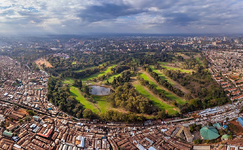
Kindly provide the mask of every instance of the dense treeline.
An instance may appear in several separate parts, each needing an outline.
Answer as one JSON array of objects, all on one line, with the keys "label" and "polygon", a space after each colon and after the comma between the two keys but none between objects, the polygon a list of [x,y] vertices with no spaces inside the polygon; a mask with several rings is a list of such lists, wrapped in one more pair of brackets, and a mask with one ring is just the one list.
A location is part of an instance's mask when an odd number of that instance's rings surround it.
[{"label": "dense treeline", "polygon": [[191,58],[189,59],[185,59],[183,62],[183,68],[186,69],[197,69],[200,65],[196,59],[195,58]]},{"label": "dense treeline", "polygon": [[[206,71],[202,66],[198,68],[197,72],[194,72],[191,74],[182,73],[179,71],[168,70],[164,69],[163,71],[165,75],[180,83],[181,85],[187,87],[185,88],[190,89],[190,94],[185,95],[185,97],[189,97],[186,99],[190,99],[190,102],[186,104],[180,106],[181,111],[182,113],[187,112],[188,112],[200,109],[204,109],[209,107],[213,107],[218,105],[222,105],[230,101],[228,99],[225,94],[225,93],[215,82],[211,77],[207,69]],[[197,98],[193,99],[192,100],[192,96]]]},{"label": "dense treeline", "polygon": [[142,66],[146,64],[152,65],[155,64],[160,61],[163,62],[168,62],[173,60],[174,55],[165,53],[156,53],[153,55],[147,55],[143,53],[139,53],[137,54],[132,56],[137,60],[137,65]]},{"label": "dense treeline", "polygon": [[48,83],[48,95],[47,93],[48,100],[56,106],[58,106],[60,110],[61,110],[68,113],[69,114],[77,117],[78,118],[84,117],[82,115],[83,109],[84,111],[83,105],[78,102],[75,98],[76,97],[71,96],[70,91],[68,86],[64,86],[62,85],[62,81],[58,78],[50,77]]},{"label": "dense treeline", "polygon": [[122,61],[129,59],[129,56],[128,56],[124,54],[109,54],[111,53],[103,54],[91,54],[89,55],[78,52],[71,53],[67,52],[66,52],[70,57],[71,58],[67,59],[59,57],[55,57],[51,55],[48,56],[48,61],[55,67],[53,68],[45,68],[45,70],[54,76],[57,76],[62,73],[66,78],[66,75],[70,75],[71,73],[77,71],[75,70],[85,69],[87,68],[96,66],[96,68],[102,67],[106,67],[111,64],[116,64]]},{"label": "dense treeline", "polygon": [[114,93],[112,93],[109,97],[110,102],[113,107],[117,107],[122,108],[128,111],[136,113],[141,113],[152,114],[153,112],[157,112],[157,110],[153,108],[153,105],[151,100],[140,95],[132,85],[128,83],[126,83],[122,86],[120,86],[115,89]]},{"label": "dense treeline", "polygon": [[156,83],[158,83],[163,86],[177,95],[181,97],[185,95],[184,94],[180,89],[173,87],[173,85],[172,85],[166,80],[160,77],[159,76],[157,73],[153,72],[151,68],[149,67],[143,67],[143,69],[147,71],[150,75],[151,76],[158,82]]},{"label": "dense treeline", "polygon": [[107,81],[108,83],[106,84],[109,84],[114,88],[118,88],[116,87],[121,86],[125,84],[125,83],[130,81],[130,79],[131,75],[132,75],[130,71],[125,71],[121,73],[121,75],[113,79],[114,80],[110,83]]},{"label": "dense treeline", "polygon": [[102,81],[109,78],[110,76],[121,73],[122,72],[131,68],[131,67],[124,65],[119,65],[113,68],[111,68],[111,72],[110,72],[106,74],[93,79],[93,81],[97,82],[95,81],[99,80],[97,81]]},{"label": "dense treeline", "polygon": [[130,67],[126,65],[119,65],[113,68],[111,68],[112,74],[115,74],[123,72],[125,70],[126,70],[130,69]]},{"label": "dense treeline", "polygon": [[62,74],[61,76],[64,77],[71,77],[76,79],[83,78],[87,77],[93,74],[100,72],[102,70],[104,70],[104,67],[94,67],[96,68],[92,68],[84,70],[80,72],[69,71]]}]

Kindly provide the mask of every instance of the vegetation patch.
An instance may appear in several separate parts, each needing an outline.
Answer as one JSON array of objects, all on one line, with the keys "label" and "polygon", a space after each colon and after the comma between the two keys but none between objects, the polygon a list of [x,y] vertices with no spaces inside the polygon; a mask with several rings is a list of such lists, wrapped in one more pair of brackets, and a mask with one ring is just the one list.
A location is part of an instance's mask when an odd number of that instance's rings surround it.
[{"label": "vegetation patch", "polygon": [[173,70],[177,71],[178,70],[184,73],[191,73],[195,70],[189,69],[184,69],[176,67],[174,67],[167,65],[169,63],[162,63],[164,62],[160,63],[162,62],[159,63],[161,66],[162,67],[169,70]]},{"label": "vegetation patch", "polygon": [[161,88],[154,82],[146,75],[142,73],[141,72],[140,77],[141,77],[145,80],[149,81],[150,84],[154,86],[155,86],[158,91],[163,91],[165,94],[165,96],[172,100],[174,100],[178,102],[176,103],[183,104],[187,102],[183,99],[184,98],[179,97],[172,93],[170,93],[166,91]]},{"label": "vegetation patch", "polygon": [[82,105],[83,103],[84,107],[89,109],[96,113],[100,112],[98,111],[100,110],[96,107],[95,106],[94,104],[90,102],[82,95],[80,91],[77,87],[71,86],[70,89],[71,95],[74,96],[75,96],[76,100],[78,100]]},{"label": "vegetation patch", "polygon": [[63,82],[65,84],[70,84],[70,85],[74,84],[74,79],[72,78],[65,78]]},{"label": "vegetation patch", "polygon": [[145,89],[140,83],[134,83],[133,85],[138,92],[143,96],[148,98],[153,101],[154,105],[162,109],[166,110],[169,115],[175,115],[179,112],[177,110],[179,109],[175,107],[165,103],[166,102],[163,102],[151,94],[150,93],[150,92]]}]

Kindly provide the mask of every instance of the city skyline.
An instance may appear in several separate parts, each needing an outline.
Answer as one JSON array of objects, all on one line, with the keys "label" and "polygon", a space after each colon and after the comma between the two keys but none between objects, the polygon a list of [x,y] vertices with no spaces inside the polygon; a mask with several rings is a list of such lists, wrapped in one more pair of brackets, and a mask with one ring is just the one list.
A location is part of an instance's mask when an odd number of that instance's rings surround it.
[{"label": "city skyline", "polygon": [[185,0],[181,1],[175,0],[167,1],[151,0],[142,0],[138,1],[130,0],[121,0],[99,1],[95,0],[89,1],[81,1],[77,0],[65,1],[50,1],[44,0],[40,1],[36,0],[17,1],[13,0],[4,0],[0,2],[0,35],[11,34],[15,35],[22,34],[76,34],[99,33],[144,33],[159,34],[192,33],[243,33],[241,28],[243,19],[241,15],[243,3],[239,0],[227,1],[193,1]]}]

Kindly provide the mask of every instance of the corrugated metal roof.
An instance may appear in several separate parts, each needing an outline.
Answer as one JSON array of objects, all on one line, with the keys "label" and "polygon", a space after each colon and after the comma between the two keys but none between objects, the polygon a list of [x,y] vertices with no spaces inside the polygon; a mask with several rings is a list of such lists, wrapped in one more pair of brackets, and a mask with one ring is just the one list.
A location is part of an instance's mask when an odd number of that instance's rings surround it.
[{"label": "corrugated metal roof", "polygon": [[237,120],[243,127],[243,118],[241,117],[240,116]]},{"label": "corrugated metal roof", "polygon": [[207,126],[209,127],[205,126],[204,127],[200,129],[200,134],[203,138],[205,140],[210,140],[215,139],[219,137],[218,131],[212,126]]}]

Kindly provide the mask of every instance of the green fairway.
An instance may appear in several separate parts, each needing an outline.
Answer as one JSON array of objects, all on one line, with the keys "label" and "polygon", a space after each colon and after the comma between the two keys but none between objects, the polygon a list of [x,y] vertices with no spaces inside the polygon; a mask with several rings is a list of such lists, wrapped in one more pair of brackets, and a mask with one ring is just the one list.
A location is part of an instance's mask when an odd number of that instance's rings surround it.
[{"label": "green fairway", "polygon": [[71,78],[65,78],[63,82],[65,84],[74,84],[74,80]]},{"label": "green fairway", "polygon": [[75,72],[81,72],[87,69],[91,69],[96,67],[98,66],[94,66],[92,67],[85,68],[83,69],[73,71]]},{"label": "green fairway", "polygon": [[203,65],[203,64],[198,56],[197,58],[196,56],[196,59],[201,66]]},{"label": "green fairway", "polygon": [[191,73],[194,71],[192,70],[182,69],[180,68],[168,66],[160,65],[164,68],[170,70],[179,70],[184,73]]},{"label": "green fairway", "polygon": [[83,104],[85,108],[91,109],[94,113],[98,113],[99,112],[98,108],[94,106],[94,104],[85,99],[81,93],[79,89],[73,86],[71,86],[70,89],[71,95],[76,97],[76,101],[77,100],[82,104]]},{"label": "green fairway", "polygon": [[119,77],[121,74],[120,72],[119,74],[117,74],[113,75],[108,78],[109,83],[111,83],[114,79],[115,78]]},{"label": "green fairway", "polygon": [[166,69],[171,70],[180,70],[182,72],[187,73],[191,73],[194,71],[192,70],[186,69],[182,69],[178,67],[175,67],[169,66],[167,62],[159,62],[160,66],[161,66]]},{"label": "green fairway", "polygon": [[117,64],[113,65],[107,68],[108,69],[104,71],[97,76],[107,75],[106,74],[111,72],[111,68],[113,68],[117,66]]},{"label": "green fairway", "polygon": [[99,77],[103,75],[105,75],[110,72],[111,72],[111,68],[113,68],[118,65],[115,65],[117,64],[113,65],[107,68],[105,71],[90,75],[90,76],[83,78],[82,77],[82,81],[86,81],[91,79],[94,78]]},{"label": "green fairway", "polygon": [[[96,67],[99,67],[97,66],[91,66],[93,67],[89,67],[82,69],[74,71],[75,72],[81,72],[88,69],[92,69]],[[99,65],[100,66],[101,66],[106,63],[106,62]]]},{"label": "green fairway", "polygon": [[157,62],[161,65],[167,65],[169,63],[167,62]]},{"label": "green fairway", "polygon": [[176,103],[182,104],[186,103],[184,99],[180,97],[179,97],[176,95],[172,93],[170,93],[162,89],[153,82],[149,77],[142,73],[141,72],[140,77],[141,77],[145,80],[149,81],[150,84],[154,86],[155,86],[158,91],[164,91],[166,97],[170,98],[170,99],[175,100],[178,102]]},{"label": "green fairway", "polygon": [[177,108],[173,106],[171,106],[161,101],[157,98],[152,95],[139,83],[136,84],[134,84],[135,89],[142,95],[145,97],[146,97],[153,101],[154,105],[159,107],[165,110],[167,110],[168,114],[173,115],[177,113],[179,111],[173,110]]},{"label": "green fairway", "polygon": [[162,73],[158,70],[156,69],[152,66],[149,67],[153,70],[152,71],[158,74],[160,78],[161,78],[167,81],[172,85],[175,85],[169,80],[168,79],[163,73]]},{"label": "green fairway", "polygon": [[111,109],[110,103],[107,101],[107,96],[92,96],[95,101],[97,101],[97,104],[102,113],[106,112],[107,110]]}]

